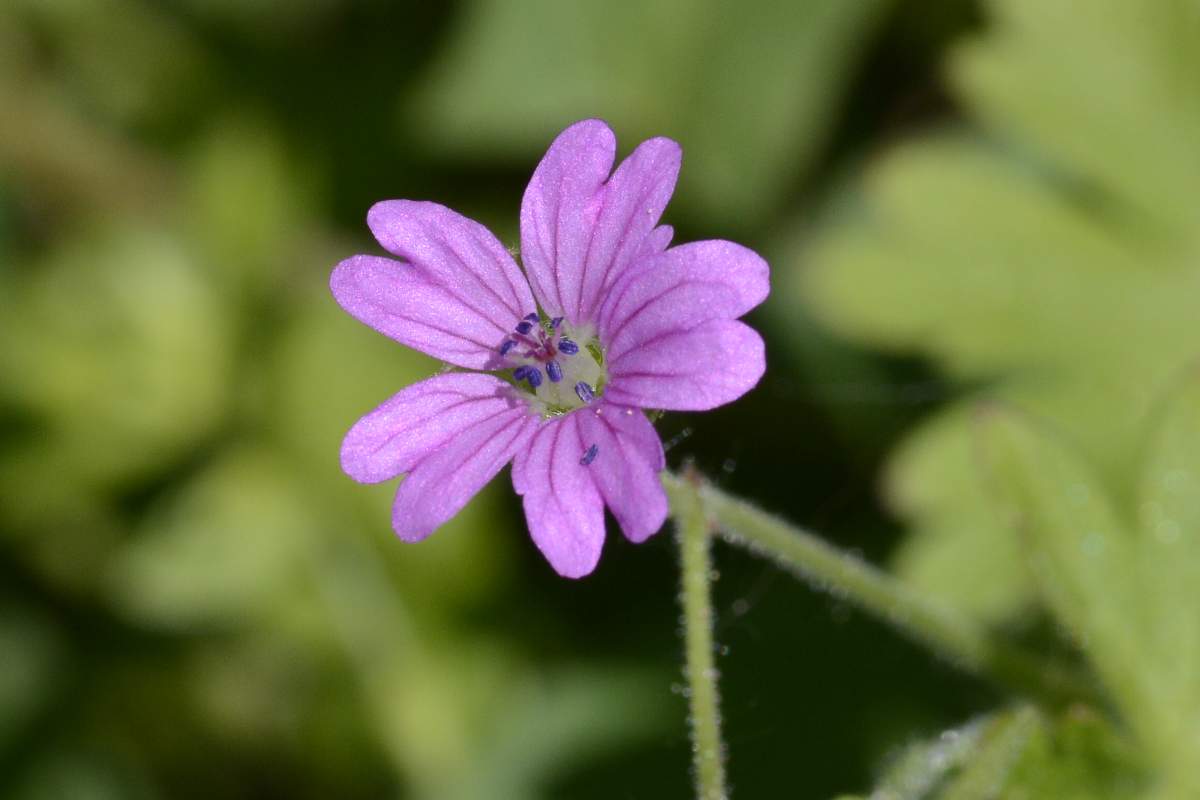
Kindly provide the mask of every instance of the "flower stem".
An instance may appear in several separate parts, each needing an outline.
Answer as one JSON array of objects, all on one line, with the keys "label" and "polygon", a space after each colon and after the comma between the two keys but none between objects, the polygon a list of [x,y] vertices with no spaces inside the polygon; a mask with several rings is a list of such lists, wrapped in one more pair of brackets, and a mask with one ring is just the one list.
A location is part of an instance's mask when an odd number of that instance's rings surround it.
[{"label": "flower stem", "polygon": [[714,521],[724,540],[764,556],[823,591],[828,591],[854,604],[966,670],[990,678],[1057,708],[1073,700],[1092,699],[1094,688],[1091,681],[1059,663],[1047,661],[997,637],[983,625],[928,596],[919,593],[897,579],[852,554],[842,552],[817,537],[695,478],[664,473],[663,480],[677,517],[682,519],[698,496],[703,514]]},{"label": "flower stem", "polygon": [[711,573],[710,536],[712,529],[699,493],[700,477],[693,481],[690,476],[681,480],[672,497],[682,564],[682,585],[681,596],[684,613],[686,666],[695,782],[698,800],[726,800],[726,792],[717,685],[717,673],[714,660],[713,623],[709,581]]}]

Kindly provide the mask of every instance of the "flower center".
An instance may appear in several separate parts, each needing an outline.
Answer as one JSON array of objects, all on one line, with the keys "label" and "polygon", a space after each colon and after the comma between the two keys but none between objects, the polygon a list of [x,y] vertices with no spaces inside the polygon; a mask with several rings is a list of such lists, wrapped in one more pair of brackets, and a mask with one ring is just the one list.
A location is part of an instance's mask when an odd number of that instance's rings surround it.
[{"label": "flower center", "polygon": [[531,405],[545,417],[563,415],[589,404],[602,393],[606,378],[603,350],[591,326],[573,326],[562,318],[544,319],[533,312],[525,317],[499,347],[504,369],[510,369],[513,380]]}]

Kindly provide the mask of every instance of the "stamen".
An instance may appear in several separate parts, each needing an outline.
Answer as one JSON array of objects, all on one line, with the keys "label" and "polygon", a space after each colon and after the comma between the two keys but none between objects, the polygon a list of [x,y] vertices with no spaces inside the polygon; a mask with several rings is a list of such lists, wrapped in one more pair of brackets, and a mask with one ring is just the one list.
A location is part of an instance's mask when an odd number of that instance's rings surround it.
[{"label": "stamen", "polygon": [[540,319],[537,313],[530,313],[523,318],[526,320],[535,323]]},{"label": "stamen", "polygon": [[508,339],[500,346],[499,351],[500,355],[506,355],[514,347],[519,343],[514,339]]},{"label": "stamen", "polygon": [[594,398],[594,392],[591,386],[587,382],[580,381],[575,386],[575,391],[580,400],[585,404],[590,403]]},{"label": "stamen", "polygon": [[515,329],[518,333],[523,334],[528,334],[533,327],[531,322],[527,320],[523,320],[519,322]]},{"label": "stamen", "polygon": [[588,448],[582,457],[579,463],[583,466],[589,466],[594,460],[598,453],[598,445],[593,443]]},{"label": "stamen", "polygon": [[556,317],[551,320],[551,328],[557,329],[561,324],[564,318],[562,317]]},{"label": "stamen", "polygon": [[553,382],[558,382],[562,380],[563,374],[561,367],[556,361],[551,360],[546,365],[546,371],[550,380]]},{"label": "stamen", "polygon": [[531,387],[536,389],[542,382],[542,376],[540,371],[535,367],[529,367],[529,370],[525,376]]},{"label": "stamen", "polygon": [[516,380],[523,380],[528,374],[531,368],[525,365],[522,365],[513,370],[513,378]]},{"label": "stamen", "polygon": [[558,344],[558,350],[564,354],[571,355],[578,353],[579,349],[578,345],[570,339],[562,338]]}]

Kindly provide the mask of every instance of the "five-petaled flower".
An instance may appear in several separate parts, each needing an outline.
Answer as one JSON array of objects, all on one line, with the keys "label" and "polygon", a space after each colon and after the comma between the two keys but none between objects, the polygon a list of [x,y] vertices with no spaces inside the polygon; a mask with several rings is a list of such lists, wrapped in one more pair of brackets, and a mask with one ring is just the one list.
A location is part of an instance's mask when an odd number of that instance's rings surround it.
[{"label": "five-petaled flower", "polygon": [[369,210],[367,224],[382,247],[402,260],[360,254],[338,264],[331,277],[332,295],[355,318],[408,346],[460,368],[411,385],[359,420],[346,435],[341,452],[342,468],[354,479],[371,484],[407,474],[394,497],[393,526],[404,541],[420,541],[459,510],[511,460],[512,482],[522,499],[531,537],[559,575],[579,578],[595,569],[604,539],[604,507],[608,506],[627,538],[640,543],[661,528],[669,509],[658,474],[665,467],[662,443],[642,409],[702,411],[733,401],[757,384],[765,368],[763,341],[738,319],[768,295],[768,266],[756,253],[734,243],[714,240],[669,247],[673,230],[657,224],[676,183],[682,153],[677,143],[662,137],[643,142],[612,174],[617,141],[604,122],[586,119],[561,132],[541,161],[524,194],[520,215],[522,270],[488,229],[436,203],[397,200],[380,202]]}]

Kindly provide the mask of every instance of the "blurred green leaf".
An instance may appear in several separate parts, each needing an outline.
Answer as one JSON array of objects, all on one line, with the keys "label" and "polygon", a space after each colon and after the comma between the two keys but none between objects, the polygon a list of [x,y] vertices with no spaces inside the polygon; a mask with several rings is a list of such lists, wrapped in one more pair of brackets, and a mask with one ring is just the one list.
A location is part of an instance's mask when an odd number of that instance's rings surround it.
[{"label": "blurred green leaf", "polygon": [[[104,485],[129,479],[163,467],[213,430],[225,408],[229,362],[228,319],[198,268],[172,238],[152,230],[107,230],[66,241],[47,261],[17,281],[0,322],[3,360],[22,380],[11,388],[14,399],[46,426],[46,436],[31,445],[35,462],[43,450],[58,469],[88,484]],[[5,491],[17,489],[7,503],[26,502],[20,495],[35,479],[55,483],[50,472],[15,483],[4,482]]]},{"label": "blurred green leaf", "polygon": [[1163,773],[1164,797],[1191,796],[1200,789],[1194,766],[1200,759],[1200,700],[1195,681],[1200,635],[1200,550],[1196,546],[1200,526],[1200,383],[1193,369],[1179,391],[1172,394],[1158,429],[1137,500],[1138,531],[1132,530],[1094,478],[1069,450],[1013,415],[992,411],[981,425],[988,461],[1022,532],[1040,589],[1061,623],[1071,632],[1108,686],[1121,713]]},{"label": "blurred green leaf", "polygon": [[311,189],[306,185],[303,170],[287,155],[280,134],[266,123],[247,116],[236,116],[216,122],[197,144],[186,165],[180,214],[182,227],[206,264],[212,269],[229,301],[246,306],[260,300],[270,291],[279,292],[286,280],[293,280],[295,268],[311,259],[313,249],[320,244],[319,230],[309,215]]},{"label": "blurred green leaf", "polygon": [[230,370],[229,317],[194,262],[172,237],[150,226],[142,229],[102,228],[64,239],[44,259],[18,265],[0,302],[0,363],[8,374],[22,376],[6,386],[5,399],[27,422],[4,441],[0,467],[0,514],[4,535],[21,537],[20,553],[58,586],[73,592],[90,591],[102,563],[121,535],[122,522],[110,496],[177,465],[214,434],[228,409]]},{"label": "blurred green leaf", "polygon": [[62,643],[57,632],[43,620],[25,609],[0,600],[0,653],[4,654],[0,661],[0,757],[17,741],[22,729],[51,696],[58,678],[62,659]]},{"label": "blurred green leaf", "polygon": [[673,0],[667,3],[614,2],[565,4],[549,0],[476,0],[467,7],[456,34],[411,108],[420,125],[416,133],[432,145],[477,154],[498,152],[528,158],[540,152],[558,130],[580,117],[604,117],[621,133],[626,149],[645,136],[671,135],[683,142],[686,159],[680,201],[731,226],[746,226],[770,212],[786,187],[819,151],[830,131],[841,94],[851,77],[865,39],[872,33],[889,3],[884,0],[814,0],[802,3],[739,3],[728,0]]},{"label": "blurred green leaf", "polygon": [[1177,749],[1182,771],[1192,772],[1200,757],[1200,612],[1200,374],[1193,368],[1169,399],[1152,441],[1138,496],[1138,549],[1140,558],[1141,596],[1146,622],[1145,661],[1154,665],[1151,688],[1157,693],[1156,704],[1164,710],[1163,728],[1157,732],[1165,748]]},{"label": "blurred green leaf", "polygon": [[924,800],[969,758],[978,746],[991,720],[982,717],[960,727],[944,731],[935,738],[911,744],[893,759],[873,790],[870,800]]},{"label": "blurred green leaf", "polygon": [[962,770],[938,796],[939,800],[996,800],[1012,794],[1007,786],[1010,782],[1013,770],[1030,744],[1032,738],[1043,724],[1038,712],[1031,707],[1023,707],[999,714],[989,722],[969,761]]},{"label": "blurred green leaf", "polygon": [[491,723],[470,762],[471,768],[443,775],[452,788],[430,794],[430,799],[487,800],[497,797],[554,797],[549,790],[555,780],[587,766],[591,761],[667,732],[675,721],[666,695],[661,690],[665,678],[648,671],[618,666],[593,665],[579,668],[563,667],[542,675],[533,670],[503,692],[502,706],[490,718]]},{"label": "blurred green leaf", "polygon": [[[990,30],[961,50],[949,68],[962,100],[982,124],[984,135],[952,130],[909,144],[868,169],[866,191],[857,215],[832,226],[813,246],[802,290],[822,320],[846,336],[887,350],[926,355],[953,378],[1048,419],[1079,447],[1111,486],[1129,485],[1145,418],[1174,375],[1200,350],[1195,333],[1195,299],[1200,288],[1200,228],[1195,227],[1200,170],[1193,143],[1200,139],[1200,61],[1196,49],[1179,46],[1198,32],[1195,4],[1180,0],[1132,5],[1116,0],[1085,4],[994,0]],[[1030,586],[1012,544],[999,541],[1002,528],[980,500],[988,491],[972,461],[965,414],[952,409],[909,441],[891,467],[893,498],[914,529],[896,556],[899,571],[908,579],[995,622],[1028,607]]]},{"label": "blurred green leaf", "polygon": [[1024,706],[997,712],[909,747],[891,766],[869,796],[871,800],[1082,800],[1123,800],[1146,796],[1147,783],[1142,764],[1119,732],[1089,708],[1076,706],[1055,717],[1047,717],[1030,706]]},{"label": "blurred green leaf", "polygon": [[195,626],[236,626],[260,621],[276,602],[288,602],[303,594],[305,552],[313,546],[317,522],[310,517],[303,492],[288,478],[289,468],[271,452],[249,448],[230,451],[147,517],[139,533],[114,560],[108,582],[118,606],[144,623],[185,629]]},{"label": "blurred green leaf", "polygon": [[114,121],[125,123],[143,123],[168,117],[186,107],[199,83],[212,72],[203,52],[189,32],[159,6],[128,0],[12,0],[10,11],[52,44],[63,82],[95,111],[102,110]]},{"label": "blurred green leaf", "polygon": [[1130,3],[1121,1],[1046,3],[1036,0],[990,0],[995,33],[962,52],[950,71],[973,110],[994,131],[1044,156],[1070,178],[1086,181],[1103,193],[1102,200],[1130,207],[1126,226],[1143,220],[1153,227],[1147,234],[1161,235],[1187,248],[1194,246],[1200,202],[1200,161],[1195,154],[1195,144],[1200,138],[1200,57],[1194,45],[1200,37],[1200,12],[1194,0],[1159,0],[1153,3]]},{"label": "blurred green leaf", "polygon": [[[1039,800],[1044,797],[1059,800],[1122,800],[1155,796],[1140,759],[1120,733],[1094,712],[1084,707],[1074,707],[1056,718],[1042,721],[1035,728],[1019,759],[1012,767],[1002,791],[996,796],[1005,800]],[[1162,794],[1163,800],[1171,796]]]},{"label": "blurred green leaf", "polygon": [[1020,541],[1005,526],[1003,520],[987,513],[994,501],[982,475],[978,443],[967,423],[968,409],[960,408],[937,417],[908,438],[893,456],[888,470],[887,497],[896,511],[919,526],[921,535],[906,538],[892,560],[895,571],[916,587],[990,622],[1006,621],[1033,603],[1033,584]]},{"label": "blurred green leaf", "polygon": [[149,800],[159,796],[152,788],[145,776],[133,769],[97,754],[65,748],[43,756],[27,767],[28,772],[19,783],[12,797],[16,800],[59,800],[66,797],[75,800]]},{"label": "blurred green leaf", "polygon": [[1143,735],[1152,730],[1154,720],[1146,718],[1149,684],[1155,680],[1150,664],[1143,662],[1138,630],[1143,621],[1137,573],[1129,568],[1137,559],[1136,541],[1096,479],[1071,451],[1011,412],[988,408],[979,421],[985,460],[1005,504],[1005,511],[1019,530],[1039,589],[1060,622],[1086,653],[1134,726]]}]

